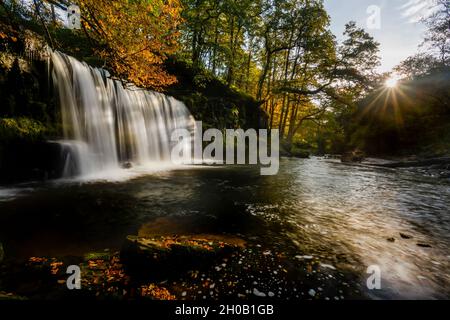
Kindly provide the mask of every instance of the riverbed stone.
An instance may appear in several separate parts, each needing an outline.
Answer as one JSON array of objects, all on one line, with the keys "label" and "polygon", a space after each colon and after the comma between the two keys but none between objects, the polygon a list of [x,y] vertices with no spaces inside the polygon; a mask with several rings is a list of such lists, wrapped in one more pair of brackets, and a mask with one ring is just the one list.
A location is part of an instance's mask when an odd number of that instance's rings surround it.
[{"label": "riverbed stone", "polygon": [[245,243],[242,239],[231,237],[216,235],[196,235],[192,236],[158,236],[150,237],[128,236],[121,251],[120,257],[123,264],[128,273],[137,278],[151,279],[179,277],[180,272],[186,272],[190,270],[199,270],[205,267],[211,267],[215,261],[222,259],[229,256],[235,252],[244,248]]},{"label": "riverbed stone", "polygon": [[365,157],[365,155],[362,151],[358,150],[354,150],[354,151],[347,152],[342,155],[341,160],[342,162],[347,163],[359,163],[363,161]]}]

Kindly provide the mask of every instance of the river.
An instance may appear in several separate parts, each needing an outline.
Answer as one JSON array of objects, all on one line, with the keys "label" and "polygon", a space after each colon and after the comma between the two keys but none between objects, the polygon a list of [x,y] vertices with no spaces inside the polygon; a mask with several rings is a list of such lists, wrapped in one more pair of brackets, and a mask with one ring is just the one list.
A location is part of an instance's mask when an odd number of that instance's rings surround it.
[{"label": "river", "polygon": [[[284,252],[293,259],[320,259],[324,266],[354,275],[349,281],[359,282],[362,298],[383,299],[450,298],[450,180],[437,178],[415,169],[392,169],[363,165],[349,165],[321,158],[305,159],[282,159],[279,174],[275,176],[260,176],[258,167],[239,166],[179,168],[175,170],[162,170],[128,179],[85,181],[70,180],[18,185],[13,188],[0,188],[0,240],[4,245],[6,253],[18,259],[33,256],[75,255],[98,249],[120,247],[126,235],[139,233],[142,228],[157,227],[172,217],[171,227],[173,232],[206,233],[225,233],[239,236],[272,249]],[[366,287],[367,267],[377,265],[381,270],[381,290],[370,290]]]}]

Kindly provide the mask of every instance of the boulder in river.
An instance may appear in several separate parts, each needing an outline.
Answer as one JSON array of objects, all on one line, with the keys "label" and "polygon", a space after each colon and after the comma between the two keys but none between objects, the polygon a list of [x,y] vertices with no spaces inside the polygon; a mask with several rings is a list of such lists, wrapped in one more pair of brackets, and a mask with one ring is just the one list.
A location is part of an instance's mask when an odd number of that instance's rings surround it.
[{"label": "boulder in river", "polygon": [[193,236],[157,236],[145,238],[136,236],[128,236],[126,240],[120,255],[121,261],[129,274],[140,279],[151,279],[179,277],[180,272],[184,272],[195,269],[201,269],[205,267],[209,267],[217,260],[222,259],[241,249],[245,246],[245,242],[241,239],[232,237],[215,235],[197,235]]},{"label": "boulder in river", "polygon": [[424,243],[417,243],[417,246],[424,248],[432,248],[432,246],[428,244]]},{"label": "boulder in river", "polygon": [[358,150],[354,150],[354,151],[344,153],[341,158],[341,161],[345,163],[356,162],[354,163],[359,163],[363,161],[365,157],[364,153],[362,151]]},{"label": "boulder in river", "polygon": [[125,162],[121,164],[121,167],[124,169],[131,169],[133,166],[134,165],[130,162]]}]

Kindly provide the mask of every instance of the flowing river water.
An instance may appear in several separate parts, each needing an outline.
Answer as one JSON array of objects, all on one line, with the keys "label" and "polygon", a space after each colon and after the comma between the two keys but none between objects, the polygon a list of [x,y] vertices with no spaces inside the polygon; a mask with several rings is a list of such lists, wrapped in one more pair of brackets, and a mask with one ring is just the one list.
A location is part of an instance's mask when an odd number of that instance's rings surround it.
[{"label": "flowing river water", "polygon": [[[334,160],[314,158],[306,160],[282,158],[279,175],[274,176],[260,176],[259,168],[246,166],[192,167],[164,170],[115,181],[86,181],[74,180],[18,185],[12,189],[0,188],[0,240],[3,244],[7,255],[15,257],[76,255],[105,248],[119,248],[127,234],[138,234],[142,228],[163,224],[170,218],[174,234],[185,228],[194,233],[225,233],[239,236],[276,251],[285,252],[293,261],[312,258],[319,259],[324,267],[352,274],[345,281],[357,282],[361,289],[360,296],[366,298],[450,298],[450,180],[433,177],[415,169],[391,169],[362,165],[346,165]],[[366,287],[367,269],[371,264],[381,268],[381,290],[370,290]]]}]

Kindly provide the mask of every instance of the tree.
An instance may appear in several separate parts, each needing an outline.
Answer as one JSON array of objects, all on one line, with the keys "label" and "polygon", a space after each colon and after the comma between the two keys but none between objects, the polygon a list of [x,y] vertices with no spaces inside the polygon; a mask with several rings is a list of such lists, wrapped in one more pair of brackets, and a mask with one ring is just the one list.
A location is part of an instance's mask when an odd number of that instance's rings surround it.
[{"label": "tree", "polygon": [[160,90],[176,81],[175,77],[168,74],[163,68],[163,64],[168,55],[175,53],[178,48],[178,39],[179,33],[177,28],[181,21],[180,13],[181,7],[178,0],[137,0],[133,1],[123,0],[114,1],[100,0],[77,0],[82,12],[82,25],[88,36],[98,44],[96,50],[99,56],[104,59],[105,65],[119,78],[128,80],[139,86],[149,87]]},{"label": "tree", "polygon": [[450,2],[443,0],[434,0],[434,13],[423,19],[423,23],[428,27],[424,40],[421,46],[426,48],[427,52],[420,52],[407,58],[394,68],[394,71],[406,79],[412,79],[422,77],[437,72],[446,68],[450,67]]},{"label": "tree", "polygon": [[441,66],[440,60],[428,53],[419,53],[407,58],[394,68],[394,72],[406,79],[412,79],[424,76],[432,73],[436,70]]},{"label": "tree", "polygon": [[[317,120],[329,111],[329,107],[343,105],[354,107],[354,103],[375,86],[378,76],[374,70],[379,63],[378,49],[379,45],[363,28],[358,28],[354,22],[350,22],[346,27],[344,34],[346,38],[341,45],[336,48],[331,44],[327,33],[323,33],[321,37],[316,36],[312,37],[311,43],[302,48],[301,66],[300,71],[293,80],[285,82],[276,90],[295,95],[294,101],[303,102],[303,105],[295,102],[293,109],[284,111],[284,118],[290,113],[289,127],[286,140],[288,145],[292,144],[293,138],[306,120]],[[287,125],[286,120],[283,118],[281,127],[282,133]],[[319,100],[321,105],[311,103],[312,99]],[[330,98],[334,103],[327,102]]]},{"label": "tree", "polygon": [[428,28],[423,44],[424,46],[428,47],[440,62],[442,66],[450,66],[450,2],[447,0],[435,0],[435,12],[430,16],[424,19],[424,22]]}]

